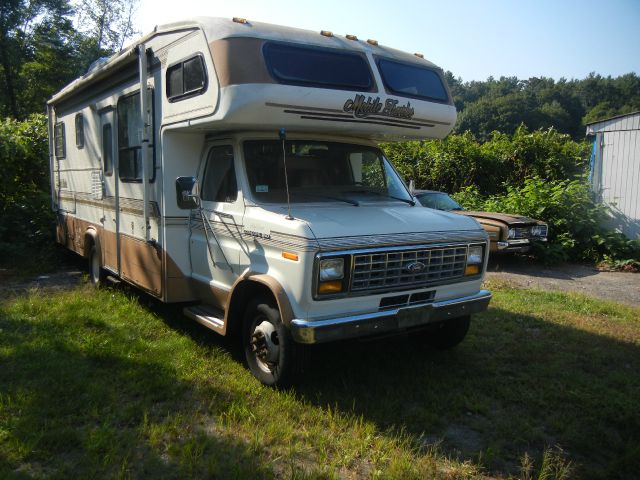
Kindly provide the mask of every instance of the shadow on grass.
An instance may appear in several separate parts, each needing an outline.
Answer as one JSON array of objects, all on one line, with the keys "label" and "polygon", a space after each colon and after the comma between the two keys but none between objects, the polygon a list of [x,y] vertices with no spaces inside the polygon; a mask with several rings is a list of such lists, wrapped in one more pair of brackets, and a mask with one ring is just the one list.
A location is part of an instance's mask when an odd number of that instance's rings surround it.
[{"label": "shadow on grass", "polygon": [[[155,359],[151,353],[147,360],[131,360],[119,347],[134,350],[141,347],[145,339],[134,340],[125,328],[116,328],[90,316],[72,326],[57,319],[34,322],[5,317],[0,309],[0,451],[0,478],[77,478],[116,477],[184,478],[205,477],[239,478],[273,478],[273,473],[259,462],[259,457],[245,444],[218,433],[211,425],[194,425],[191,418],[206,412],[207,406],[198,404],[196,399],[220,397],[232,400],[229,393],[208,385],[205,394],[188,382],[181,381],[172,367]],[[80,349],[73,340],[89,331],[96,347],[85,344]],[[186,424],[191,431],[180,431]]]},{"label": "shadow on grass", "polygon": [[[372,421],[383,432],[407,432],[418,448],[441,442],[441,451],[450,456],[479,463],[496,475],[518,474],[519,459],[525,452],[538,461],[545,447],[559,445],[577,466],[576,478],[633,478],[640,469],[640,412],[636,404],[640,394],[640,348],[630,343],[493,306],[487,313],[475,316],[468,338],[455,350],[445,352],[433,351],[401,337],[364,343],[354,342],[325,345],[312,349],[312,364],[294,391],[300,399],[325,410]],[[260,464],[260,454],[241,442],[205,429],[182,436],[166,425],[168,419],[199,413],[193,402],[217,397],[219,404],[203,414],[221,414],[230,403],[243,401],[238,391],[215,382],[202,391],[195,385],[181,380],[170,364],[159,362],[150,354],[147,361],[133,361],[121,352],[106,355],[103,348],[78,349],[66,340],[87,330],[97,332],[102,341],[144,348],[145,338],[135,339],[127,327],[114,328],[95,319],[74,327],[61,321],[33,323],[1,318],[0,407],[10,414],[8,421],[10,436],[0,430],[0,477],[35,477],[156,476],[180,478],[214,475],[236,478],[267,478],[279,474]],[[142,293],[123,287],[128,293],[135,292],[139,304],[160,317],[174,331],[210,352],[219,348],[232,354],[239,363],[242,355],[233,340],[220,337],[180,315],[180,308],[161,304]],[[21,447],[7,445],[16,440]]]},{"label": "shadow on grass", "polygon": [[[576,478],[633,478],[640,470],[640,411],[636,400],[640,397],[640,350],[638,346],[598,334],[498,308],[491,307],[488,312],[474,316],[469,334],[463,343],[451,351],[436,351],[402,336],[363,342],[343,342],[312,347],[310,366],[294,391],[302,399],[325,410],[363,418],[376,424],[381,431],[410,434],[419,449],[437,444],[440,451],[449,457],[476,462],[495,475],[518,475],[524,453],[540,463],[544,449],[559,447],[567,461],[573,462]],[[168,314],[171,308],[154,304],[154,308],[169,325],[203,345],[218,345],[232,353],[238,362],[242,362],[240,349],[229,339],[221,338],[196,324],[177,320],[179,313]]]},{"label": "shadow on grass", "polygon": [[366,343],[344,343],[323,346],[315,350],[312,366],[296,392],[313,404],[357,415],[373,421],[383,430],[404,431],[412,435],[418,445],[442,442],[440,448],[449,456],[476,461],[496,474],[517,474],[521,457],[525,452],[539,460],[544,448],[559,445],[576,465],[577,478],[633,478],[640,470],[640,412],[637,401],[640,397],[640,349],[632,344],[492,307],[488,312],[474,317],[469,335],[456,349],[446,352],[430,350],[403,337]]}]

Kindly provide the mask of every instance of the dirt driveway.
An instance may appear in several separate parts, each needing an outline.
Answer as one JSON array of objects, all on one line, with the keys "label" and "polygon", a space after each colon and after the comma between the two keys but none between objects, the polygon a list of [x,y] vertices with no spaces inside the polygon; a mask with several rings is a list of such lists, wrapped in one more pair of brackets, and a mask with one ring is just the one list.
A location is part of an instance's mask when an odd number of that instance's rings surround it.
[{"label": "dirt driveway", "polygon": [[511,257],[505,256],[490,259],[487,276],[491,280],[498,280],[517,287],[556,291],[568,291],[635,306],[640,306],[640,273],[598,271],[595,267],[576,264],[567,264],[548,266],[532,263],[521,257]]}]

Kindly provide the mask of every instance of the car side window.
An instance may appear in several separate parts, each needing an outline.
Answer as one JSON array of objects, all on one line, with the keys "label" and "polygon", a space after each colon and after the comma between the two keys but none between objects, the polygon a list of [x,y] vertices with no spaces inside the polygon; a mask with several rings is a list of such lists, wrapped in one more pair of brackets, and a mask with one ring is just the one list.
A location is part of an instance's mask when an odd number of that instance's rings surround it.
[{"label": "car side window", "polygon": [[230,146],[216,146],[211,149],[208,156],[203,176],[201,198],[204,201],[221,202],[231,203],[237,199],[238,191],[235,169],[234,165],[233,148]]}]

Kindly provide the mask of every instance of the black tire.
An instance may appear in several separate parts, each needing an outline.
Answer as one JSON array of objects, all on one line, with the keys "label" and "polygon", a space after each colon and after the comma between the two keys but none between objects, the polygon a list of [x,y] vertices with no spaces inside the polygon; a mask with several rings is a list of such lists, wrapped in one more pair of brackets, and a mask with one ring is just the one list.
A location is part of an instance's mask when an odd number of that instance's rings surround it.
[{"label": "black tire", "polygon": [[429,346],[441,350],[451,349],[461,343],[466,336],[470,326],[470,316],[465,316],[445,321],[439,324],[435,330],[424,332],[424,340]]},{"label": "black tire", "polygon": [[276,387],[285,387],[292,384],[303,367],[302,346],[295,343],[291,337],[290,333],[281,320],[279,311],[273,300],[267,297],[258,297],[249,303],[244,314],[242,328],[242,344],[247,364],[253,375],[263,384]]},{"label": "black tire", "polygon": [[92,284],[97,287],[101,286],[106,278],[105,273],[102,267],[100,252],[96,245],[94,243],[90,249],[88,258],[89,266],[89,278]]}]

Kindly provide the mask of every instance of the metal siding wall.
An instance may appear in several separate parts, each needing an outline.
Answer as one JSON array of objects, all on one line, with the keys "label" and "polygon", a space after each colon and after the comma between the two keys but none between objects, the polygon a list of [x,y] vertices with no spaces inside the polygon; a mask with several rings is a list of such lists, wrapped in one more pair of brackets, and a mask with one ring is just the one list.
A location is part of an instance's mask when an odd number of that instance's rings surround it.
[{"label": "metal siding wall", "polygon": [[607,120],[587,126],[587,134],[595,134],[602,137],[602,148],[596,152],[596,158],[594,168],[593,188],[603,202],[609,205],[613,213],[611,220],[611,226],[622,232],[630,238],[640,239],[640,195],[638,191],[640,186],[640,112],[632,115]]},{"label": "metal siding wall", "polygon": [[636,130],[631,131],[624,129],[627,131],[604,132],[604,147],[602,153],[602,178],[601,189],[603,201],[611,207],[614,213],[614,225],[630,238],[640,238],[640,215],[638,187],[640,183],[640,131]]}]

